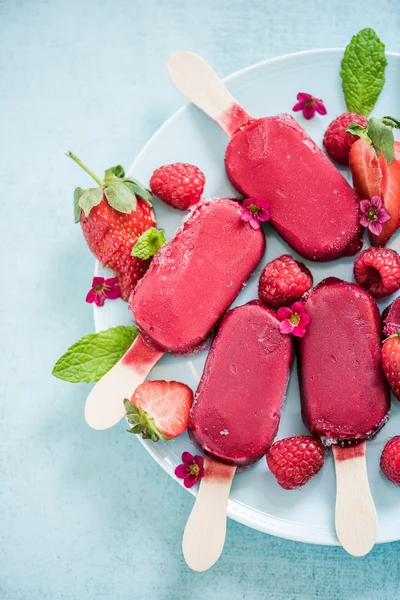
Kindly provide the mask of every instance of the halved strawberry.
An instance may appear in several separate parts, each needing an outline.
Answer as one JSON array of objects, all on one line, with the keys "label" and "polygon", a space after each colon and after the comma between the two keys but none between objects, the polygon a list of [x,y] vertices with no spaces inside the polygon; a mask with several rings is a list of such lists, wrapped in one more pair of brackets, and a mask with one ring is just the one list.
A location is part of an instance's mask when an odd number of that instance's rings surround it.
[{"label": "halved strawberry", "polygon": [[365,139],[359,138],[351,147],[349,157],[349,165],[351,170],[353,181],[353,185],[360,199],[369,199],[374,196],[382,194],[382,174],[377,155],[373,147]]},{"label": "halved strawberry", "polygon": [[379,163],[382,175],[382,190],[381,194],[383,201],[383,206],[392,218],[383,225],[381,233],[377,236],[370,233],[370,241],[373,246],[385,246],[388,241],[400,226],[400,142],[394,142],[394,159],[389,167],[382,152],[379,157]]},{"label": "halved strawberry", "polygon": [[381,196],[384,208],[392,218],[384,224],[380,235],[375,235],[369,232],[370,239],[372,246],[384,246],[400,226],[400,142],[394,142],[394,159],[389,167],[382,151],[378,158],[373,146],[363,139],[359,139],[352,146],[350,150],[349,163],[352,174],[354,188],[361,199],[369,199],[375,196]]},{"label": "halved strawberry", "polygon": [[150,439],[156,443],[159,439],[166,440],[176,437],[186,430],[188,423],[190,410],[193,402],[193,392],[187,385],[174,381],[169,382],[161,380],[155,381],[146,381],[135,390],[131,400],[125,399],[124,404],[128,418],[128,422],[133,426],[129,433],[142,434],[143,439]]}]

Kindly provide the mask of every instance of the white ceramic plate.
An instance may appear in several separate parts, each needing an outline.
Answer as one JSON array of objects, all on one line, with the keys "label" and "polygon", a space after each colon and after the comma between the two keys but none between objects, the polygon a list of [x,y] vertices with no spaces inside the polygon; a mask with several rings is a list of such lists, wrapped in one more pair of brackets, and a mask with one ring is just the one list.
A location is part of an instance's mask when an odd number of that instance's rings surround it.
[{"label": "white ceramic plate", "polygon": [[[322,144],[323,133],[331,120],[346,110],[339,74],[342,49],[327,49],[282,56],[239,71],[225,80],[234,97],[254,116],[259,117],[285,112],[293,114],[318,144]],[[265,459],[235,476],[228,507],[228,515],[243,524],[280,537],[311,543],[334,545],[338,543],[334,528],[334,510],[335,482],[333,461],[329,451],[323,470],[300,491],[285,491],[279,487],[267,467]],[[230,197],[237,195],[225,176],[223,158],[228,139],[219,127],[192,105],[180,110],[164,124],[145,146],[131,167],[130,173],[147,184],[154,169],[160,165],[181,161],[198,165],[206,175],[205,196]],[[367,453],[369,478],[379,517],[378,542],[386,542],[400,539],[400,490],[386,480],[379,472],[379,457],[386,439],[400,432],[400,403],[393,399],[390,422],[373,441],[368,443]],[[195,390],[203,369],[206,351],[188,358],[165,355],[151,373],[151,379],[181,380]],[[374,110],[376,116],[391,115],[399,117],[400,55],[388,53],[387,82]],[[296,369],[294,365],[280,424],[277,439],[306,432],[300,416],[300,403]],[[258,276],[265,264],[284,253],[296,255],[267,224],[265,229],[267,240],[266,255],[233,305],[240,305],[257,297]],[[172,443],[140,441],[158,463],[172,476],[184,450],[196,451],[185,433]],[[106,303],[102,309],[95,308],[95,331],[132,322],[127,304],[120,300]],[[331,274],[352,282],[353,257],[329,263],[313,263],[305,260],[313,274],[315,284]],[[291,113],[299,91],[308,92],[325,101],[328,113],[325,117],[318,116],[306,122],[300,113]],[[164,229],[169,240],[180,224],[183,214],[170,208],[156,200],[155,207],[159,226]],[[108,273],[106,269],[96,264],[96,274]],[[381,302],[381,310],[389,302]],[[348,177],[348,169],[343,169],[344,174]]]}]

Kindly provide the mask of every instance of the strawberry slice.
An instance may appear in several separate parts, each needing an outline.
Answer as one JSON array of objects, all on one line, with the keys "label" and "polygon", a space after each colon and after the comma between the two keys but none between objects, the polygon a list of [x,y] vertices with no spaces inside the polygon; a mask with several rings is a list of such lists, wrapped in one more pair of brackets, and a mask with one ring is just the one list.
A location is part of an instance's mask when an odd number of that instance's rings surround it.
[{"label": "strawberry slice", "polygon": [[382,196],[382,174],[378,158],[374,149],[368,142],[360,138],[351,147],[349,157],[349,163],[353,180],[353,185],[360,199],[368,199],[377,195]]},{"label": "strawberry slice", "polygon": [[188,424],[190,410],[193,402],[193,392],[187,385],[174,381],[169,382],[161,380],[155,381],[146,381],[135,390],[131,400],[125,399],[124,403],[129,423],[134,426],[128,432],[141,435],[145,439],[150,439],[155,442],[161,439],[166,441],[179,435],[184,432]]},{"label": "strawberry slice", "polygon": [[375,196],[381,196],[385,210],[390,214],[391,219],[384,224],[380,235],[375,235],[369,232],[370,239],[372,246],[384,246],[400,226],[400,142],[394,142],[394,159],[391,165],[388,165],[382,151],[378,159],[374,148],[365,139],[358,139],[351,147],[349,159],[349,163],[352,174],[354,188],[361,199],[369,199]]},{"label": "strawberry slice", "polygon": [[382,191],[381,195],[383,200],[383,206],[392,218],[384,224],[381,232],[378,236],[370,233],[370,237],[371,245],[376,246],[385,246],[388,241],[400,226],[400,142],[394,142],[394,159],[389,167],[382,152],[379,157],[379,163],[382,175]]}]

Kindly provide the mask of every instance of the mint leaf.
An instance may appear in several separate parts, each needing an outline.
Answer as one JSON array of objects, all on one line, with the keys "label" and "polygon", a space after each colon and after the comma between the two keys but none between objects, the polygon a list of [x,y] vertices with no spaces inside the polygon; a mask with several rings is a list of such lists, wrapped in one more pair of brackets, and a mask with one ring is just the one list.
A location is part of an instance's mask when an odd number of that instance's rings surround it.
[{"label": "mint leaf", "polygon": [[79,205],[79,200],[82,195],[84,191],[81,187],[77,187],[74,192],[74,220],[77,224],[80,220],[82,210],[80,206]]},{"label": "mint leaf", "polygon": [[377,154],[378,157],[382,151],[389,166],[392,162],[394,157],[394,137],[392,127],[384,124],[381,119],[371,118],[368,123],[366,131]]},{"label": "mint leaf", "polygon": [[393,128],[400,129],[400,120],[397,119],[389,116],[386,116],[381,119],[384,124],[389,126]]},{"label": "mint leaf", "polygon": [[138,331],[136,327],[132,326],[119,326],[94,334],[86,335],[68,349],[58,360],[53,368],[52,375],[58,378],[73,383],[88,382],[96,382],[116,364],[125,353],[138,335]]},{"label": "mint leaf", "polygon": [[136,209],[137,201],[135,194],[122,182],[116,182],[112,183],[105,188],[105,193],[108,203],[116,210],[125,214],[129,214]]},{"label": "mint leaf", "polygon": [[341,71],[342,85],[348,110],[360,114],[368,116],[375,104],[385,82],[385,69],[387,62],[385,55],[385,47],[373,29],[367,27],[354,36],[346,48],[341,64]]},{"label": "mint leaf", "polygon": [[138,239],[134,245],[132,249],[131,256],[137,257],[144,260],[149,258],[155,254],[161,246],[165,244],[166,240],[165,235],[163,230],[159,230],[153,227],[145,231]]},{"label": "mint leaf", "polygon": [[90,212],[93,207],[98,205],[101,201],[103,197],[103,192],[102,188],[98,187],[99,188],[91,188],[84,190],[79,199],[78,202],[79,207],[84,211],[86,217],[88,217]]},{"label": "mint leaf", "polygon": [[126,184],[135,194],[137,196],[144,200],[149,206],[152,206],[151,199],[152,197],[149,191],[145,188],[144,188],[142,184],[136,180],[132,178],[125,178],[124,181]]},{"label": "mint leaf", "polygon": [[117,165],[114,167],[110,168],[105,171],[105,179],[110,179],[114,177],[117,178],[122,178],[125,176],[125,172],[122,166],[121,165]]}]

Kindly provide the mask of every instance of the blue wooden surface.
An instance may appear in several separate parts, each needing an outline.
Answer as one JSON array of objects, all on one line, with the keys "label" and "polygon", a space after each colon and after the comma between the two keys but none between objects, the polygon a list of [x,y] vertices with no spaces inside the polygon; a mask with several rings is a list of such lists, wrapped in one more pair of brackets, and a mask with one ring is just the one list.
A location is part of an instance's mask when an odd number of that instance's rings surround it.
[{"label": "blue wooden surface", "polygon": [[181,534],[193,500],[164,473],[133,438],[123,434],[124,425],[103,433],[88,429],[81,414],[88,387],[68,385],[49,376],[54,361],[72,342],[93,329],[92,310],[83,302],[93,270],[93,259],[71,217],[71,192],[77,181],[77,170],[62,154],[71,148],[98,170],[117,163],[128,165],[152,133],[183,102],[167,80],[164,63],[170,50],[189,49],[203,54],[222,75],[268,57],[297,50],[345,45],[353,33],[365,26],[374,26],[390,50],[399,51],[400,8],[393,0],[350,2],[226,0],[185,1],[171,0],[68,0],[0,0],[0,180],[1,286],[0,339],[1,390],[0,419],[0,600],[112,600],[153,597],[161,599],[271,599],[389,600],[400,596],[400,543],[378,546],[364,559],[349,558],[340,548],[318,547],[276,539],[229,521],[225,551],[217,566],[203,575],[190,572],[181,557]]}]

